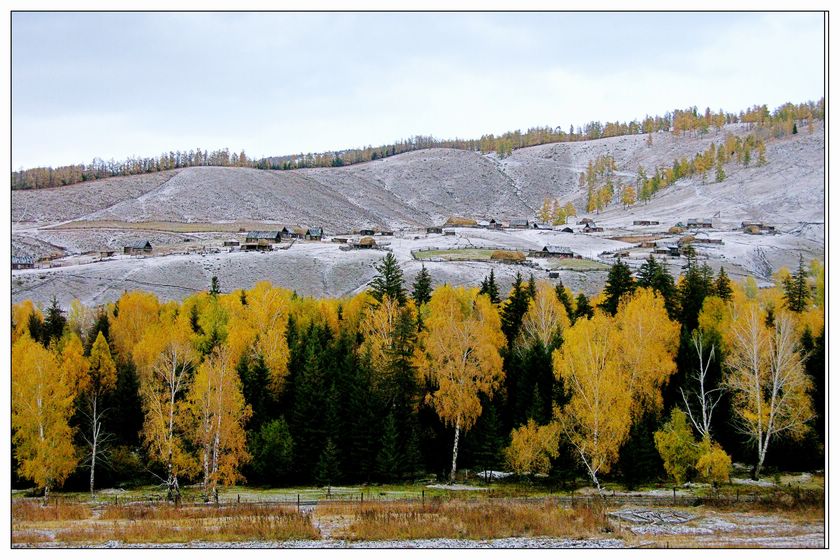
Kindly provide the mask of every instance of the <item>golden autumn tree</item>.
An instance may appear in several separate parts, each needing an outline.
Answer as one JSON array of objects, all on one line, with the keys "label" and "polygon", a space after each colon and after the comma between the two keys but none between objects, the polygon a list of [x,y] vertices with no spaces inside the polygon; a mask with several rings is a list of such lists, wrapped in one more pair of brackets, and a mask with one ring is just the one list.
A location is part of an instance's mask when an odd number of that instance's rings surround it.
[{"label": "golden autumn tree", "polygon": [[134,347],[139,342],[149,325],[157,320],[159,305],[157,298],[152,293],[138,292],[127,292],[117,301],[110,318],[110,337],[115,351],[124,359],[129,358]]},{"label": "golden autumn tree", "polygon": [[197,357],[190,339],[191,329],[185,319],[165,311],[159,320],[150,325],[132,351],[138,370],[141,396],[145,417],[143,436],[151,457],[165,465],[167,492],[168,499],[180,499],[178,475],[183,472],[189,472],[192,468],[190,457],[184,448],[183,436],[180,427],[182,423],[181,404],[184,395],[189,389],[190,373]]},{"label": "golden autumn tree", "polygon": [[633,395],[633,409],[634,419],[638,419],[646,411],[658,412],[662,406],[661,388],[676,370],[674,359],[679,343],[679,324],[669,319],[663,300],[649,288],[642,288],[635,291],[633,295],[621,302],[615,317],[615,322],[618,332],[621,366]]},{"label": "golden autumn tree", "polygon": [[105,411],[102,407],[102,398],[116,387],[117,378],[116,367],[111,355],[110,348],[103,334],[99,332],[95,341],[92,346],[88,360],[88,368],[81,380],[79,387],[86,409],[84,413],[87,419],[89,428],[84,434],[84,438],[90,450],[89,460],[90,470],[90,493],[94,494],[95,482],[95,471],[97,458],[102,455],[102,445],[106,435],[102,427],[102,422]]},{"label": "golden autumn tree", "polygon": [[508,467],[517,474],[548,474],[551,466],[551,459],[558,457],[558,424],[552,423],[545,426],[538,425],[533,419],[529,419],[527,424],[514,429],[511,435],[511,444],[504,450],[505,461]]},{"label": "golden autumn tree", "polygon": [[570,321],[565,309],[558,298],[554,286],[546,281],[538,281],[536,285],[536,294],[529,304],[528,309],[523,318],[520,336],[524,341],[533,342],[539,341],[545,348],[549,348],[556,337],[569,327]]},{"label": "golden autumn tree", "polygon": [[633,404],[632,389],[621,367],[621,336],[609,317],[598,311],[592,319],[580,318],[565,333],[563,346],[554,352],[552,357],[555,375],[562,380],[570,397],[568,402],[556,415],[556,419],[563,434],[576,451],[596,487],[601,490],[598,474],[609,472],[617,458],[620,447],[628,437],[631,425]]},{"label": "golden autumn tree", "polygon": [[214,350],[200,365],[190,388],[186,402],[190,423],[190,436],[200,455],[199,460],[203,469],[203,487],[206,498],[212,496],[218,502],[218,484],[234,484],[240,477],[239,466],[249,458],[246,446],[245,424],[251,415],[251,408],[245,404],[241,383],[226,347],[222,345]]},{"label": "golden autumn tree", "polygon": [[51,489],[62,484],[73,471],[78,463],[72,441],[73,433],[69,421],[74,411],[74,383],[66,378],[54,354],[24,334],[12,345],[12,414],[11,419],[20,475],[31,480],[48,495]]},{"label": "golden autumn tree", "polygon": [[461,431],[467,432],[475,423],[482,411],[479,394],[492,395],[503,381],[502,359],[498,351],[506,344],[498,312],[486,295],[479,295],[477,289],[457,288],[444,285],[436,288],[429,303],[429,316],[426,322],[427,331],[424,342],[425,352],[424,370],[436,389],[427,397],[444,423],[455,428],[450,480],[454,479],[456,470],[459,438]]},{"label": "golden autumn tree", "polygon": [[737,429],[756,443],[757,459],[753,476],[758,479],[770,443],[780,435],[795,439],[801,438],[808,429],[807,422],[814,416],[809,393],[813,385],[805,372],[798,346],[794,318],[785,310],[777,313],[771,327],[767,326],[758,304],[752,302],[735,309],[727,338],[728,353],[725,362],[728,372],[725,382],[732,392]]},{"label": "golden autumn tree", "polygon": [[12,344],[14,344],[19,338],[25,334],[29,334],[29,323],[32,316],[39,322],[43,322],[43,313],[35,306],[31,300],[26,300],[12,306]]}]

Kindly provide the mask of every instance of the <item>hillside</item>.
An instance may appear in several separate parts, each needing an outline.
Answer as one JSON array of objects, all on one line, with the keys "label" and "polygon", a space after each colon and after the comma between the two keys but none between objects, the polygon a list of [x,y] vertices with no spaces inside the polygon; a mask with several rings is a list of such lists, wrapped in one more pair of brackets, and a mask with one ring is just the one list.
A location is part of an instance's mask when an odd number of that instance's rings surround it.
[{"label": "hillside", "polygon": [[[650,172],[657,165],[670,165],[674,158],[692,155],[723,139],[725,132],[746,135],[745,125],[730,125],[723,132],[675,137],[667,133],[656,133],[652,147],[645,144],[645,135],[625,136],[585,142],[550,144],[517,150],[503,161],[473,152],[450,149],[421,150],[354,166],[286,171],[267,171],[245,168],[198,167],[152,174],[96,181],[62,188],[12,192],[12,218],[18,230],[73,220],[96,221],[216,223],[246,220],[321,225],[334,233],[368,225],[398,228],[440,223],[452,214],[479,217],[532,217],[546,195],[572,201],[580,208],[585,200],[585,191],[578,186],[578,176],[589,161],[601,155],[612,154],[627,182],[632,182],[640,163]],[[822,221],[822,202],[824,134],[821,126],[811,136],[805,133],[768,142],[768,166],[743,168],[734,163],[727,166],[727,178],[722,184],[702,184],[699,178],[683,181],[660,195],[644,211],[663,216],[678,207],[698,214],[727,210],[721,219],[751,217],[792,223]],[[616,217],[624,213],[616,203],[606,214]],[[638,205],[630,213],[643,211]]]},{"label": "hillside", "polygon": [[[586,142],[548,144],[514,151],[507,159],[461,150],[436,148],[416,151],[348,167],[277,171],[224,167],[193,167],[175,171],[102,180],[60,188],[12,192],[13,255],[64,257],[62,264],[74,264],[73,256],[108,248],[119,250],[128,242],[142,237],[178,256],[66,266],[43,274],[16,275],[13,299],[46,300],[57,291],[64,302],[76,296],[87,302],[102,302],[126,289],[160,286],[156,291],[166,298],[182,297],[186,291],[206,288],[212,270],[227,278],[226,287],[233,290],[265,277],[311,295],[343,295],[361,288],[373,273],[372,264],[382,253],[362,255],[341,252],[336,245],[306,244],[268,255],[239,254],[199,257],[243,229],[258,228],[261,223],[323,226],[329,235],[376,226],[402,230],[394,247],[408,273],[420,268],[409,251],[443,242],[416,233],[453,215],[483,218],[533,217],[546,196],[575,204],[581,216],[587,190],[579,186],[579,174],[598,156],[610,154],[618,165],[616,184],[634,183],[639,164],[651,174],[655,166],[670,166],[675,158],[690,157],[730,134],[747,135],[746,125],[730,125],[723,131],[700,136],[657,133],[648,147],[645,135],[616,137]],[[800,251],[808,258],[824,258],[824,130],[821,123],[812,134],[802,133],[767,142],[767,165],[746,167],[734,162],[726,165],[726,179],[720,183],[695,177],[678,181],[648,202],[624,209],[616,201],[593,219],[608,229],[601,237],[605,243],[592,245],[587,235],[543,233],[536,237],[513,232],[485,241],[478,232],[460,232],[457,241],[468,247],[486,242],[528,249],[541,247],[540,243],[567,244],[591,258],[624,245],[608,237],[640,233],[631,225],[634,219],[660,220],[661,226],[647,233],[663,232],[671,225],[695,217],[714,217],[716,237],[725,239],[725,247],[705,251],[713,266],[724,265],[735,278],[767,270],[756,258],[774,267],[794,265]],[[488,265],[472,263],[434,263],[437,281],[476,283],[490,270]],[[752,236],[733,232],[743,220],[761,220],[776,226],[781,236]],[[561,274],[563,282],[591,292],[601,288],[603,274]],[[516,267],[498,269],[503,282],[511,281]]]}]

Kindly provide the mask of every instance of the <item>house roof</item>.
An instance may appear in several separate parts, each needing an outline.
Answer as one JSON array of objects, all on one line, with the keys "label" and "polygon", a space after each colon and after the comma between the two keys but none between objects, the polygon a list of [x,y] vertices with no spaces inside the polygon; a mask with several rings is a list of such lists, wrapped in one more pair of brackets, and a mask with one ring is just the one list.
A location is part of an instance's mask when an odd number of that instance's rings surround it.
[{"label": "house roof", "polygon": [[11,265],[22,265],[27,264],[34,265],[34,259],[30,257],[24,256],[11,256]]},{"label": "house roof", "polygon": [[144,249],[148,246],[151,249],[151,243],[147,240],[136,241],[130,242],[125,245],[125,248],[138,249]]},{"label": "house roof", "polygon": [[530,222],[526,219],[522,218],[518,218],[516,219],[512,219],[510,220],[510,224],[511,226],[516,225],[526,225]]},{"label": "house roof", "polygon": [[712,223],[712,219],[710,218],[689,218],[687,221],[688,224],[705,223]]},{"label": "house roof", "polygon": [[308,229],[307,233],[310,235],[315,235],[319,236],[322,235],[322,228],[318,227],[312,227]]},{"label": "house roof", "polygon": [[547,245],[543,247],[542,252],[550,253],[555,254],[572,254],[573,252],[569,247],[554,245]]},{"label": "house roof", "polygon": [[272,239],[276,238],[280,235],[280,231],[251,231],[247,233],[246,238],[251,239]]}]

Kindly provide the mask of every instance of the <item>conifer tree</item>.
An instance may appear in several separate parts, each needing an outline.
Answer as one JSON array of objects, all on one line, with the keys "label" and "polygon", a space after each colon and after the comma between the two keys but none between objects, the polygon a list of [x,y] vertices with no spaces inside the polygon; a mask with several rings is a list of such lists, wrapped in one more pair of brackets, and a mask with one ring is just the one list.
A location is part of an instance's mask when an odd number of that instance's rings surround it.
[{"label": "conifer tree", "polygon": [[728,276],[721,265],[717,279],[715,280],[714,293],[724,301],[730,301],[732,298],[733,290]]},{"label": "conifer tree", "polygon": [[593,318],[594,310],[590,304],[588,299],[582,291],[578,296],[576,300],[575,318],[579,319],[582,317],[589,318]]},{"label": "conifer tree", "polygon": [[375,266],[378,273],[370,283],[371,293],[376,300],[381,302],[385,295],[389,296],[392,300],[398,301],[400,305],[404,305],[406,300],[406,292],[403,286],[403,273],[392,253],[388,253],[379,264]]},{"label": "conifer tree", "polygon": [[784,281],[784,295],[786,306],[795,313],[800,313],[806,309],[810,296],[807,280],[807,271],[804,265],[804,260],[800,252],[797,272]]},{"label": "conifer tree", "polygon": [[509,345],[511,345],[518,335],[522,322],[524,316],[527,311],[529,302],[528,288],[522,284],[522,279],[521,274],[517,272],[509,297],[501,310],[501,314],[502,330],[506,337]]},{"label": "conifer tree", "polygon": [[315,481],[320,485],[329,487],[340,479],[341,473],[338,451],[332,439],[328,437],[320,455],[315,470]]},{"label": "conifer tree", "polygon": [[490,275],[482,281],[479,292],[481,294],[487,294],[490,299],[491,303],[496,304],[500,303],[498,284],[497,286],[495,279],[494,269],[491,269]]},{"label": "conifer tree", "polygon": [[41,331],[41,341],[44,346],[48,348],[52,341],[56,341],[60,339],[63,333],[66,323],[66,319],[64,312],[58,304],[56,296],[53,295],[50,306],[47,310],[46,316],[43,322],[43,327]]},{"label": "conifer tree", "polygon": [[635,290],[635,283],[632,274],[628,265],[619,258],[616,263],[612,266],[608,274],[607,282],[604,288],[604,302],[599,306],[611,315],[615,314],[618,308],[621,298],[626,294],[631,293]]},{"label": "conifer tree", "polygon": [[387,415],[382,431],[380,443],[380,449],[376,458],[376,470],[380,479],[386,481],[391,481],[397,478],[402,469],[402,461],[399,449],[399,435],[395,418],[393,412]]},{"label": "conifer tree", "polygon": [[573,303],[571,297],[563,285],[562,280],[559,280],[555,288],[557,297],[563,306],[570,321],[574,323],[575,316]]},{"label": "conifer tree", "polygon": [[412,296],[418,308],[422,305],[429,302],[431,298],[432,287],[431,282],[431,277],[424,264],[423,264],[420,271],[417,275],[413,284],[413,289]]}]

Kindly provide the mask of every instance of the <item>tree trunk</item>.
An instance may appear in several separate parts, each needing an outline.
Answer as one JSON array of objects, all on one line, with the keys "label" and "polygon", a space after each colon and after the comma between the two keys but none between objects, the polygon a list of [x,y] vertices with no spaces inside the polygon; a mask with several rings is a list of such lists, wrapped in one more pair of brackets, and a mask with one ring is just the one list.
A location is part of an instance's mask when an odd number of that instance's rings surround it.
[{"label": "tree trunk", "polygon": [[90,493],[92,497],[94,493],[95,469],[96,457],[97,453],[98,433],[97,402],[95,398],[93,400],[93,412],[92,419],[93,427],[91,456],[90,479]]},{"label": "tree trunk", "polygon": [[456,421],[454,442],[451,468],[450,477],[450,483],[455,481],[457,459],[459,438],[460,428],[460,420]]}]

